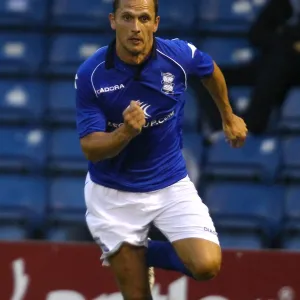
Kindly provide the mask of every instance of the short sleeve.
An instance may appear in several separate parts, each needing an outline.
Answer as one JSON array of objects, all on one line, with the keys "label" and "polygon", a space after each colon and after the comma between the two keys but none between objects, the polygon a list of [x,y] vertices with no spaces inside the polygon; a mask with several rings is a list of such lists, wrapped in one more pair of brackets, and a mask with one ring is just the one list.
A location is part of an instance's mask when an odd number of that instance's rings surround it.
[{"label": "short sleeve", "polygon": [[211,75],[214,71],[214,63],[212,57],[206,53],[201,51],[195,46],[191,43],[178,39],[174,39],[173,42],[176,46],[178,50],[176,59],[181,61],[186,71],[187,75],[194,75],[203,78]]},{"label": "short sleeve", "polygon": [[197,48],[192,59],[189,70],[189,75],[194,75],[199,77],[202,78],[212,75],[214,71],[214,65],[213,60],[210,55],[209,55],[199,50]]},{"label": "short sleeve", "polygon": [[84,72],[80,71],[76,74],[75,82],[76,96],[76,121],[77,129],[80,139],[87,135],[94,132],[102,132],[106,130],[106,119],[104,114],[100,108],[96,101],[97,99],[95,92],[90,79]]},{"label": "short sleeve", "polygon": [[188,72],[189,75],[194,75],[199,77],[202,78],[209,76],[214,72],[214,63],[212,57],[206,53],[201,51],[194,46],[193,44],[187,43],[187,44],[190,49],[190,55],[191,55]]}]

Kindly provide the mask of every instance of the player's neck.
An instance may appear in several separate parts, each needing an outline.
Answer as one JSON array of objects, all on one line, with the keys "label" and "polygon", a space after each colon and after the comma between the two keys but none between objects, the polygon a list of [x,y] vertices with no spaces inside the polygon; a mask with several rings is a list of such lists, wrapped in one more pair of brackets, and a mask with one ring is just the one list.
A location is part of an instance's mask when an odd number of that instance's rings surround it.
[{"label": "player's neck", "polygon": [[152,50],[153,44],[153,40],[152,40],[143,52],[137,55],[133,55],[127,51],[122,47],[118,41],[116,43],[116,52],[118,57],[124,62],[128,64],[134,65],[138,65],[143,63],[149,56]]}]

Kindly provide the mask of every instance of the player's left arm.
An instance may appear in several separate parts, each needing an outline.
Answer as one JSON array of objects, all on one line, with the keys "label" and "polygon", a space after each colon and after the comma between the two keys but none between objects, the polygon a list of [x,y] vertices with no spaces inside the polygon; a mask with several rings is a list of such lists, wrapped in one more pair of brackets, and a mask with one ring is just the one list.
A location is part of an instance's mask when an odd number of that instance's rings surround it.
[{"label": "player's left arm", "polygon": [[234,114],[228,97],[228,91],[224,76],[221,70],[209,55],[199,50],[192,44],[186,44],[188,47],[186,52],[189,56],[188,63],[188,73],[199,77],[205,87],[209,92],[217,106],[221,116],[223,125],[223,129],[227,139],[231,146],[236,147],[240,147],[244,144],[247,133],[246,123],[239,117]]},{"label": "player's left arm", "polygon": [[213,62],[213,70],[212,74],[201,79],[204,86],[209,92],[217,106],[221,116],[223,125],[223,129],[227,139],[231,146],[236,147],[240,147],[244,144],[247,134],[247,128],[245,123],[243,119],[237,116],[233,113],[231,105],[228,96],[228,92],[226,82],[222,72],[215,62]]}]

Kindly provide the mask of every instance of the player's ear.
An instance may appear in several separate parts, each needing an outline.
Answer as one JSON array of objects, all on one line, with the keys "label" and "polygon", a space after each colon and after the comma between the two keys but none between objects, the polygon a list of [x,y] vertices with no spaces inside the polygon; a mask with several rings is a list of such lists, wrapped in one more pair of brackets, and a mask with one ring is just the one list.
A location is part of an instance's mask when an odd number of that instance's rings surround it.
[{"label": "player's ear", "polygon": [[153,32],[156,33],[157,32],[160,20],[160,18],[158,15],[155,19],[154,28]]},{"label": "player's ear", "polygon": [[115,30],[116,29],[115,18],[115,14],[111,13],[109,14],[109,18],[110,24],[112,29]]}]

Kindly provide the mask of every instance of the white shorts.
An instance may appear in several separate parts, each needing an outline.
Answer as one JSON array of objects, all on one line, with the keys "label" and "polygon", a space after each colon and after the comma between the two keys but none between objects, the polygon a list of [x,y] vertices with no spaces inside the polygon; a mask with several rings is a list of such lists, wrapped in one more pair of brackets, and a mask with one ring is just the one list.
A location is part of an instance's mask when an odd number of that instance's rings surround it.
[{"label": "white shorts", "polygon": [[194,185],[191,181],[189,176],[168,187],[154,192],[140,193],[124,192],[102,186],[92,182],[88,174],[86,181],[85,190],[85,199],[87,208],[86,219],[88,227],[94,239],[101,248],[103,253],[101,258],[104,259],[104,265],[108,264],[106,259],[111,255],[117,251],[124,242],[138,246],[147,246],[147,239],[150,226],[152,222],[167,238],[171,242],[187,238],[201,238],[219,244],[218,237],[207,207],[200,198]]}]

